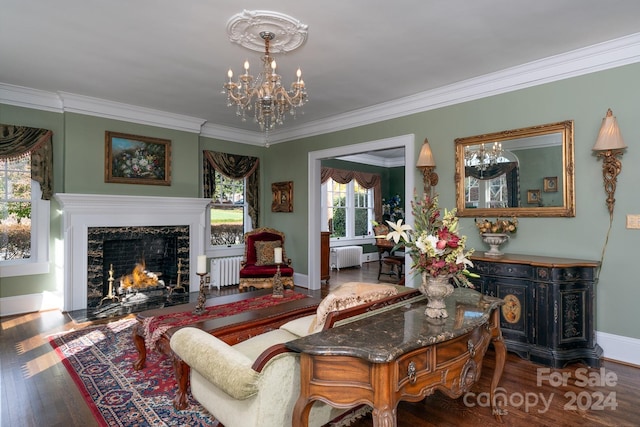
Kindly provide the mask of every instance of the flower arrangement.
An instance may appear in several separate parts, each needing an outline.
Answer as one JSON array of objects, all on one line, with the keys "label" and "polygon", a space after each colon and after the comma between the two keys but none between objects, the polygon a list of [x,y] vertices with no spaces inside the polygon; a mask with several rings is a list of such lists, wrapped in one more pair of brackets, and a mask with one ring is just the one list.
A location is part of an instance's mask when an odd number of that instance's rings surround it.
[{"label": "flower arrangement", "polygon": [[495,223],[487,219],[475,219],[475,223],[478,230],[480,234],[489,233],[506,233],[504,234],[516,233],[518,225],[518,220],[514,216],[510,219],[504,219],[496,218]]},{"label": "flower arrangement", "polygon": [[412,270],[427,274],[433,277],[444,275],[453,278],[455,283],[459,286],[474,287],[466,276],[476,276],[467,271],[467,266],[474,266],[468,258],[473,252],[473,248],[465,252],[466,236],[458,235],[458,220],[455,209],[450,211],[444,210],[444,216],[440,212],[437,196],[432,197],[425,195],[423,199],[417,199],[411,202],[415,223],[413,228],[407,224],[402,224],[402,218],[396,222],[387,221],[392,230],[384,237],[389,240],[393,239],[397,246],[403,245],[409,252],[414,264]]},{"label": "flower arrangement", "polygon": [[137,148],[134,150],[127,150],[122,152],[121,158],[117,160],[115,171],[116,175],[129,178],[164,178],[164,171],[162,167],[164,160],[161,156],[161,154],[156,152],[152,149]]},{"label": "flower arrangement", "polygon": [[382,203],[383,215],[388,215],[391,221],[396,222],[400,219],[404,217],[404,209],[400,195],[396,195],[387,200],[383,198]]}]

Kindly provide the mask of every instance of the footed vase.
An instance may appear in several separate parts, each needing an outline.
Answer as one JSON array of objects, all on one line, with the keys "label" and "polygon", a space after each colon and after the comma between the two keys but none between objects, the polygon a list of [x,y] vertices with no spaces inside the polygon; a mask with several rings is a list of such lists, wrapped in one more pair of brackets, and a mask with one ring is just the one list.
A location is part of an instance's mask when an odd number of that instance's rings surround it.
[{"label": "footed vase", "polygon": [[504,233],[483,233],[482,236],[484,242],[490,246],[490,251],[485,252],[485,256],[494,256],[498,257],[503,255],[503,253],[499,251],[499,247],[509,239],[509,235]]},{"label": "footed vase", "polygon": [[430,318],[448,318],[448,313],[444,299],[452,293],[455,288],[449,282],[450,277],[447,275],[440,275],[436,277],[433,277],[423,272],[422,275],[422,283],[419,289],[423,294],[427,296],[427,307],[425,311],[425,315]]}]

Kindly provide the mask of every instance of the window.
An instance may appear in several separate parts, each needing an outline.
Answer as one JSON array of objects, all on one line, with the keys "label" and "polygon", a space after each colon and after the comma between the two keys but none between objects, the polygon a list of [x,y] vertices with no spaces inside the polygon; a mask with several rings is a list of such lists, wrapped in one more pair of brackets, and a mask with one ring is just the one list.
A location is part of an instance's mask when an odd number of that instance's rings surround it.
[{"label": "window", "polygon": [[329,178],[322,186],[322,191],[324,195],[322,205],[323,219],[331,232],[331,238],[355,238],[369,235],[371,233],[372,221],[374,219],[373,200],[373,189],[366,189],[360,186],[357,181],[353,180],[346,184],[341,184],[336,182]]},{"label": "window", "polygon": [[211,243],[212,246],[226,246],[243,244],[243,236],[245,232],[250,230],[245,229],[245,224],[251,224],[246,215],[245,192],[245,179],[231,179],[216,171],[215,174],[215,190],[210,207]]},{"label": "window", "polygon": [[31,157],[27,155],[15,160],[0,160],[0,265],[2,269],[0,276],[4,277],[31,274],[40,274],[48,272],[49,215],[49,202],[40,199],[41,193],[39,184],[31,179]]},{"label": "window", "polygon": [[501,208],[508,207],[508,199],[506,173],[496,178],[488,180],[480,180],[471,176],[465,177],[465,206],[475,208],[481,207],[494,208]]}]

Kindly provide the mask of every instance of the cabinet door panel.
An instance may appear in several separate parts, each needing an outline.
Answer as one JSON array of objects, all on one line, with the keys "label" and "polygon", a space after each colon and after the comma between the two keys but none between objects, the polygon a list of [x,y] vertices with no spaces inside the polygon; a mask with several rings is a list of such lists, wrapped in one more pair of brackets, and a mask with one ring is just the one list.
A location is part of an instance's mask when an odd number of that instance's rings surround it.
[{"label": "cabinet door panel", "polygon": [[533,311],[532,311],[529,285],[529,281],[519,280],[513,280],[502,278],[492,278],[488,281],[493,283],[489,286],[494,289],[496,296],[505,300],[505,304],[501,308],[501,312],[500,325],[504,336],[508,339],[523,342],[532,342]]},{"label": "cabinet door panel", "polygon": [[554,303],[554,316],[557,311],[558,326],[556,346],[560,347],[567,348],[586,345],[591,345],[592,338],[589,332],[592,328],[588,323],[591,318],[588,314],[592,311],[591,304],[592,299],[588,287],[578,284],[560,286],[560,290],[557,294],[558,298]]}]

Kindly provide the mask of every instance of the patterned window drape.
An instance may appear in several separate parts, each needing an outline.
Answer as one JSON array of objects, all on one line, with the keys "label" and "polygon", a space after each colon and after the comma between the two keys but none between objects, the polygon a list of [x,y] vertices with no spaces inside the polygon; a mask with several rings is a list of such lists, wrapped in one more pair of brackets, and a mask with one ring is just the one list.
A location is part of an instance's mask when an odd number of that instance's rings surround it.
[{"label": "patterned window drape", "polygon": [[247,179],[245,189],[249,217],[251,217],[253,228],[259,228],[259,159],[256,157],[237,155],[203,150],[203,179],[204,197],[211,198],[215,192],[215,170],[231,179]]},{"label": "patterned window drape", "polygon": [[53,133],[51,130],[21,126],[0,124],[0,159],[5,160],[15,160],[27,155],[31,155],[31,178],[40,184],[42,194],[41,199],[46,200],[50,200],[53,194],[53,154],[52,139]]},{"label": "patterned window drape", "polygon": [[321,167],[321,183],[325,183],[330,178],[339,183],[345,184],[355,179],[359,185],[366,189],[370,189],[373,188],[374,196],[374,216],[377,222],[382,222],[382,209],[381,186],[381,177],[379,174],[355,171],[344,170],[326,167]]}]

